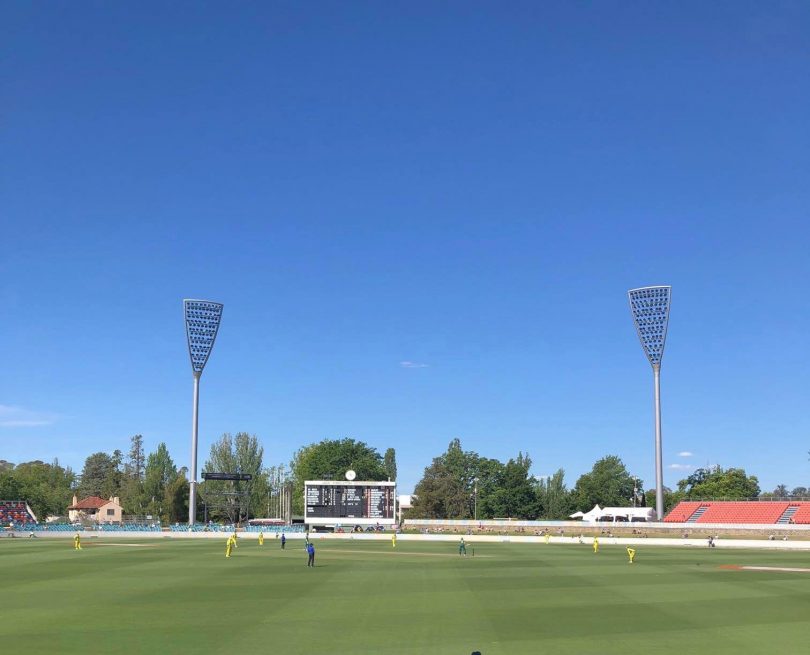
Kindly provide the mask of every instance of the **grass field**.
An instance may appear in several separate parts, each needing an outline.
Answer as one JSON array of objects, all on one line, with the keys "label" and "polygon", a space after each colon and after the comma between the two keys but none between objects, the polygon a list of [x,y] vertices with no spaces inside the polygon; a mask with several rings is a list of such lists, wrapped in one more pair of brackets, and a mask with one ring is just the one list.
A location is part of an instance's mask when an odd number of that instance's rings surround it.
[{"label": "grass field", "polygon": [[272,538],[262,547],[243,539],[231,560],[224,559],[224,540],[85,540],[83,551],[75,552],[69,540],[0,540],[0,644],[4,653],[105,654],[163,653],[398,654],[412,653],[466,655],[478,649],[483,655],[685,653],[805,653],[810,641],[810,573],[733,570],[728,565],[810,567],[810,553],[639,547],[636,564],[629,565],[623,547],[603,545],[598,556],[587,546],[492,544],[475,546],[475,557],[460,558],[451,543],[400,542],[394,552],[389,542],[317,542],[317,568],[307,569],[301,542],[292,541],[284,552]]}]

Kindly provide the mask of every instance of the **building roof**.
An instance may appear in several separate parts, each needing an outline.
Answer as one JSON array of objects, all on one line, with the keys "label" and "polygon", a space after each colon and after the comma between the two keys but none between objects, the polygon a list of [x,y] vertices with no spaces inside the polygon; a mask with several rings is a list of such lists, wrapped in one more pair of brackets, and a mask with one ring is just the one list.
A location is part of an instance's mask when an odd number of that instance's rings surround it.
[{"label": "building roof", "polygon": [[78,502],[74,505],[67,508],[70,510],[77,510],[98,509],[112,501],[95,496],[90,496]]}]

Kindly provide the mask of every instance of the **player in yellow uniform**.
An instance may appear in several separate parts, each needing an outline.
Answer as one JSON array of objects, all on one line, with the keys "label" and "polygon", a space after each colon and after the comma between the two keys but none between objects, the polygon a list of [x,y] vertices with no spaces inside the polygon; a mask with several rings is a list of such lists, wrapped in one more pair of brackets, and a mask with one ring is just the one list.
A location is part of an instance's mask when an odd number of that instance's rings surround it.
[{"label": "player in yellow uniform", "polygon": [[548,545],[550,541],[550,534],[548,533],[546,533],[544,539],[545,537],[545,544]]},{"label": "player in yellow uniform", "polygon": [[396,533],[395,531],[392,535],[391,542],[392,540],[392,548],[396,548]]},{"label": "player in yellow uniform", "polygon": [[262,546],[264,542],[264,538],[263,531],[260,531],[258,539],[259,546]]},{"label": "player in yellow uniform", "polygon": [[594,554],[598,553],[599,549],[599,545],[598,538],[595,537],[593,541],[593,550]]},{"label": "player in yellow uniform", "polygon": [[81,538],[79,533],[77,532],[75,536],[74,537],[74,549],[77,550],[81,550]]},{"label": "player in yellow uniform", "polygon": [[232,550],[235,545],[235,541],[233,535],[228,537],[226,544],[226,559],[231,557]]},{"label": "player in yellow uniform", "polygon": [[634,548],[628,547],[626,549],[629,558],[629,562],[631,565],[634,561],[636,551]]}]

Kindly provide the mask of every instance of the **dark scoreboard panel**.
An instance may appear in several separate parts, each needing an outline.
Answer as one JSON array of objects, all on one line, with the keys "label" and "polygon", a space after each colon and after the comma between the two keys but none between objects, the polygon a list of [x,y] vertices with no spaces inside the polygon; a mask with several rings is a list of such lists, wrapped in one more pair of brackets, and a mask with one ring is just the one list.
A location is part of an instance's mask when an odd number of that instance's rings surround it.
[{"label": "dark scoreboard panel", "polygon": [[394,519],[394,502],[395,488],[391,486],[353,485],[306,485],[306,518],[341,518]]}]

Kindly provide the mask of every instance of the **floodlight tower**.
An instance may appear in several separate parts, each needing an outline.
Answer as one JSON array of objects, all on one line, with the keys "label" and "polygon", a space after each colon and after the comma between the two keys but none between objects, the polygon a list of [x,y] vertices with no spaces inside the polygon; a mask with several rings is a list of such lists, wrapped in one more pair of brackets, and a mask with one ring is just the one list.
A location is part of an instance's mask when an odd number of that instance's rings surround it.
[{"label": "floodlight tower", "polygon": [[221,319],[223,304],[204,300],[191,300],[187,299],[183,301],[188,348],[192,366],[194,383],[193,391],[192,440],[191,454],[189,512],[189,526],[195,524],[196,504],[198,425],[199,393],[199,384],[200,378],[214,344]]},{"label": "floodlight tower", "polygon": [[653,370],[654,378],[655,426],[655,467],[656,489],[656,512],[658,521],[662,520],[664,512],[662,447],[661,425],[660,370],[667,330],[671,298],[671,286],[655,286],[633,289],[628,292],[630,307],[633,319],[641,344]]}]

